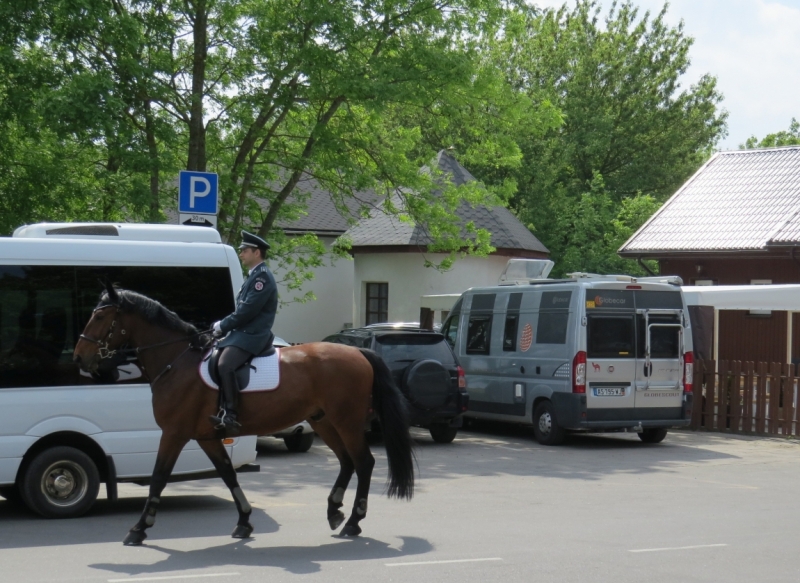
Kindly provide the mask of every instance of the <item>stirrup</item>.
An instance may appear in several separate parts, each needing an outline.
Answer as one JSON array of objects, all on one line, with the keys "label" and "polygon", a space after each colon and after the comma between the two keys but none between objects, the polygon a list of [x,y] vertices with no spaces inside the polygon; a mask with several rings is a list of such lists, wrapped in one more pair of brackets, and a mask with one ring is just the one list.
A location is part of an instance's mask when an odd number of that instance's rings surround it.
[{"label": "stirrup", "polygon": [[234,419],[231,419],[224,408],[220,408],[216,416],[210,416],[210,421],[215,424],[214,428],[220,430],[238,430],[242,425]]}]

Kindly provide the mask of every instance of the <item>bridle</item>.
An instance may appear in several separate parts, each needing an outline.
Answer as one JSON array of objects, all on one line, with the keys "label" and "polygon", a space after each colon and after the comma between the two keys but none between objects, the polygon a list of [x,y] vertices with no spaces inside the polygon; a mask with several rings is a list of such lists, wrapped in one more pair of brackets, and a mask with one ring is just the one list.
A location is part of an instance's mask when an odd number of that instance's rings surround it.
[{"label": "bridle", "polygon": [[[128,357],[132,356],[137,357],[142,352],[146,350],[179,342],[186,341],[206,333],[211,332],[211,330],[201,331],[188,336],[141,347],[131,348],[120,348],[111,350],[109,344],[113,336],[119,314],[122,310],[119,304],[101,304],[93,310],[92,315],[101,310],[111,307],[116,307],[116,312],[109,328],[104,337],[97,339],[91,338],[82,333],[80,334],[79,338],[88,342],[98,345],[98,355],[101,361],[113,358],[117,354],[124,357]],[[150,381],[151,387],[165,374],[170,371],[175,363],[179,359],[191,349],[192,345],[190,342],[188,347],[182,352],[156,376]],[[120,334],[124,336],[128,333],[124,328],[120,328]],[[148,376],[144,366],[140,365],[144,373]]]},{"label": "bridle", "polygon": [[[109,344],[113,336],[117,321],[118,316],[121,310],[119,305],[113,304],[104,304],[95,308],[92,313],[92,317],[97,312],[105,309],[109,307],[116,307],[116,312],[109,328],[105,336],[100,339],[91,338],[82,333],[80,334],[79,338],[88,342],[98,345],[98,354],[101,360],[112,358],[118,351],[109,349]],[[125,329],[121,327],[120,334],[124,336],[127,334]]]}]

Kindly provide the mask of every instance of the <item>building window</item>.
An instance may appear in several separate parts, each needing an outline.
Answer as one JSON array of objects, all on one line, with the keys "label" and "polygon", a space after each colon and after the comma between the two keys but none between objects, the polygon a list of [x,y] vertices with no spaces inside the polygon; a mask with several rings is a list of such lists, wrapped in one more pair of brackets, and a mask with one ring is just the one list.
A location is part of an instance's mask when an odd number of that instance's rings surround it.
[{"label": "building window", "polygon": [[366,325],[370,324],[383,323],[388,321],[388,283],[366,283],[366,290],[367,299],[366,306]]},{"label": "building window", "polygon": [[697,279],[693,282],[695,286],[711,286],[715,285],[715,280],[709,279]]}]

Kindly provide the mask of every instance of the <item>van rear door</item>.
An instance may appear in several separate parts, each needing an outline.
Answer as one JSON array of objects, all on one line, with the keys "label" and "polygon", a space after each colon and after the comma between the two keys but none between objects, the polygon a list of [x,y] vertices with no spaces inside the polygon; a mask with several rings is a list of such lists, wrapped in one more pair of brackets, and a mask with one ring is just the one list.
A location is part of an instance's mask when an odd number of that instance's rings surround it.
[{"label": "van rear door", "polygon": [[[637,367],[636,343],[635,339],[636,321],[634,312],[603,312],[590,309],[587,312],[587,364],[586,368],[587,390],[587,405],[590,411],[598,409],[633,409],[635,405],[635,393],[633,385]],[[597,420],[606,418],[602,413],[594,413],[593,418]],[[606,415],[618,416],[616,412],[606,411]]]},{"label": "van rear door", "polygon": [[[682,379],[684,344],[682,310],[670,309],[639,309],[637,313],[637,351],[639,364],[636,374],[636,391],[635,407],[640,408],[671,408],[677,411],[682,405]],[[665,418],[672,417],[665,412]]]}]

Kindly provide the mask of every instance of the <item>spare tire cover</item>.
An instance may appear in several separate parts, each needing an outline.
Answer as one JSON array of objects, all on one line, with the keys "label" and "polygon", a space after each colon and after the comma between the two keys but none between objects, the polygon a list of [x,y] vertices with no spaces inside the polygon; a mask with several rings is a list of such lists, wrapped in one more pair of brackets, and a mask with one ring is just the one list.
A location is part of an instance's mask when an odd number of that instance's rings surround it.
[{"label": "spare tire cover", "polygon": [[449,373],[440,362],[432,359],[422,359],[414,362],[406,369],[403,384],[410,402],[416,407],[429,410],[444,406],[448,398],[451,382]]}]

